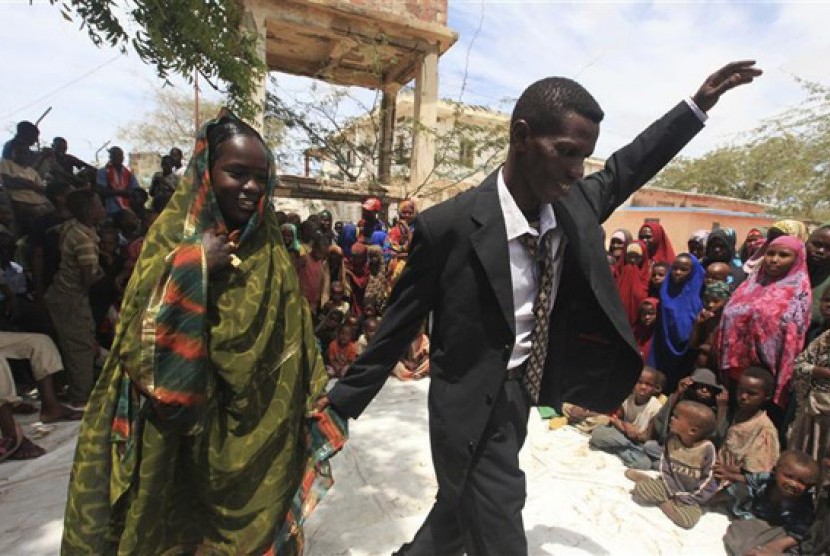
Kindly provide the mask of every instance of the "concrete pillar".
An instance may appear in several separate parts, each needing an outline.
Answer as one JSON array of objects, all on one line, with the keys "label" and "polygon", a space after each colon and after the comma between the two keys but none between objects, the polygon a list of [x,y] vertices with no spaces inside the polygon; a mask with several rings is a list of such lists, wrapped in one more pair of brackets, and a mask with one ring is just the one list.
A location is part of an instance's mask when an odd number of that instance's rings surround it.
[{"label": "concrete pillar", "polygon": [[258,56],[266,69],[262,74],[258,84],[253,94],[253,101],[257,111],[249,123],[261,133],[264,133],[264,116],[266,101],[266,88],[268,76],[267,63],[267,49],[266,22],[264,12],[258,8],[255,4],[251,3],[248,10],[245,14],[242,24],[257,35],[257,42],[256,47]]},{"label": "concrete pillar", "polygon": [[438,57],[437,48],[433,47],[431,51],[423,55],[416,70],[416,82],[414,104],[414,125],[413,148],[410,170],[409,194],[411,194],[423,185],[429,179],[434,168],[435,144],[435,134],[437,119],[438,87]]},{"label": "concrete pillar", "polygon": [[396,103],[397,95],[400,85],[396,83],[384,85],[381,103],[381,118],[380,139],[378,163],[378,181],[385,185],[389,185],[391,178],[391,168],[393,155],[395,122],[396,116]]}]

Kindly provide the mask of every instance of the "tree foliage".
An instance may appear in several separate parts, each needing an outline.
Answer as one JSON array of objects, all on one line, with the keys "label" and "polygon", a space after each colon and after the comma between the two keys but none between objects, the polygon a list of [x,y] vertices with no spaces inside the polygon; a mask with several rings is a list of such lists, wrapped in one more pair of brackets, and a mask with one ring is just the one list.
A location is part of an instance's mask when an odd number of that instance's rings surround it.
[{"label": "tree foliage", "polygon": [[[194,120],[194,99],[192,95],[169,87],[164,87],[156,91],[153,108],[118,130],[118,136],[132,145],[133,149],[162,153],[167,153],[171,147],[179,147],[187,154],[194,144],[196,128]],[[270,117],[265,117],[263,136],[270,149],[277,149],[281,142],[284,129],[282,123]],[[222,106],[220,102],[200,99],[200,122],[217,117]]]},{"label": "tree foliage", "polygon": [[49,0],[54,5],[58,5],[64,18],[70,21],[78,20],[96,46],[107,44],[125,51],[131,46],[143,62],[154,66],[159,77],[166,80],[171,74],[178,74],[191,82],[195,70],[217,90],[222,90],[228,94],[230,107],[243,117],[252,117],[259,111],[253,100],[258,81],[266,67],[257,54],[257,35],[243,26],[242,3],[234,0],[169,0],[162,2],[151,0],[133,0],[123,9],[111,0]]},{"label": "tree foliage", "polygon": [[813,220],[821,220],[830,216],[830,87],[813,82],[797,79],[807,94],[806,100],[801,104],[765,121],[750,133],[748,140],[743,144],[726,146],[712,151],[699,158],[693,159],[680,157],[667,166],[651,183],[655,186],[729,196],[772,204],[778,212]]}]

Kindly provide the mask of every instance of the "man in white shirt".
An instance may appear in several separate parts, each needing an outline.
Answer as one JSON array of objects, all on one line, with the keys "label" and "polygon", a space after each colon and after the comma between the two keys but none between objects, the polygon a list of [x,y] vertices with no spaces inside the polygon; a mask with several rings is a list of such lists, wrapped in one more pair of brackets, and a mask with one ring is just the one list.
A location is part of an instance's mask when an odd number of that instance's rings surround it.
[{"label": "man in white shirt", "polygon": [[[429,419],[432,454],[439,487],[435,505],[413,541],[401,547],[400,554],[527,554],[527,545],[521,515],[525,499],[525,480],[517,459],[525,437],[530,406],[536,403],[560,408],[564,400],[600,412],[614,411],[631,391],[643,365],[607,263],[600,223],[669,161],[702,127],[705,114],[725,91],[751,81],[762,72],[750,61],[730,63],[707,79],[691,100],[682,102],[608,159],[605,169],[583,179],[583,161],[593,153],[603,113],[595,99],[582,86],[566,78],[547,78],[533,84],[519,97],[511,118],[509,150],[505,164],[477,187],[421,213],[416,223],[407,266],[395,287],[376,337],[329,394],[318,401],[317,407],[331,406],[343,416],[357,418],[375,395],[426,316],[432,312]],[[538,243],[534,239],[550,230],[550,237]],[[541,325],[546,334],[533,333]]]}]

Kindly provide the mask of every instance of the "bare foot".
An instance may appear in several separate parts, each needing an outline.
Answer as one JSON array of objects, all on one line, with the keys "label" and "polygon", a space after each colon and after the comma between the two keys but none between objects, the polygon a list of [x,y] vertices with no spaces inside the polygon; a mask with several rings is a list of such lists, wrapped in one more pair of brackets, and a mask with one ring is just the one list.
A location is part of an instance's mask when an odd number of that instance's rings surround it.
[{"label": "bare foot", "polygon": [[72,409],[63,405],[59,405],[55,408],[47,412],[41,411],[40,416],[42,423],[51,423],[63,421],[76,421],[82,419],[83,415],[82,411]]},{"label": "bare foot", "polygon": [[645,480],[649,480],[653,477],[647,473],[639,470],[633,469],[626,469],[624,476],[630,480],[636,482],[644,481]]}]

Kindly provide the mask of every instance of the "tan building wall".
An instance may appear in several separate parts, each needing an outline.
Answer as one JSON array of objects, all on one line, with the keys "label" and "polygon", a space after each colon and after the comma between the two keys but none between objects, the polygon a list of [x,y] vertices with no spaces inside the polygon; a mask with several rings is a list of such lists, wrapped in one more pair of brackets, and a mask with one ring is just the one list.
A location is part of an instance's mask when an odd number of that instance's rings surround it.
[{"label": "tan building wall", "polygon": [[374,11],[379,11],[397,14],[406,13],[422,21],[445,25],[447,20],[447,0],[337,0],[333,4],[348,5],[355,7],[362,7]]},{"label": "tan building wall", "polygon": [[694,231],[703,229],[710,230],[729,227],[736,230],[738,249],[749,230],[755,227],[768,227],[776,218],[769,215],[756,213],[744,213],[710,209],[694,208],[636,207],[622,207],[616,211],[611,216],[602,226],[608,239],[615,229],[623,228],[629,230],[635,237],[646,219],[656,220],[663,226],[677,254],[687,250],[687,241]]}]

